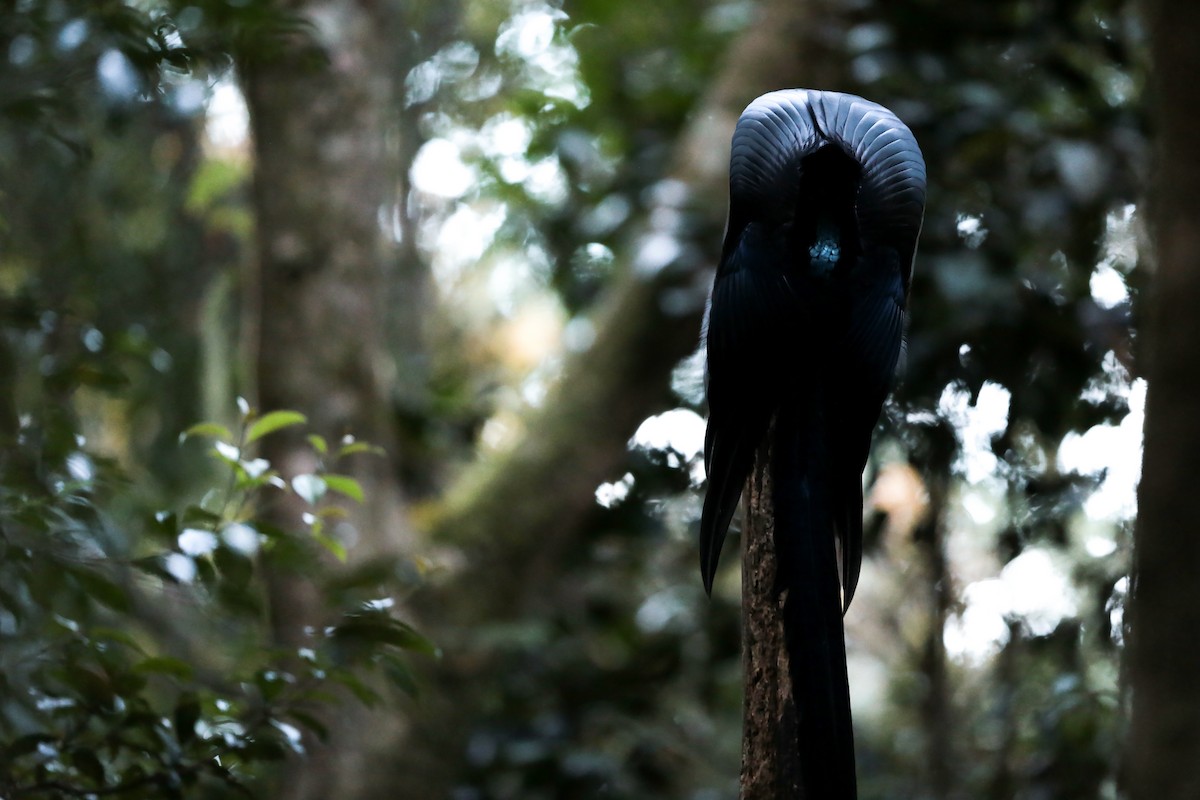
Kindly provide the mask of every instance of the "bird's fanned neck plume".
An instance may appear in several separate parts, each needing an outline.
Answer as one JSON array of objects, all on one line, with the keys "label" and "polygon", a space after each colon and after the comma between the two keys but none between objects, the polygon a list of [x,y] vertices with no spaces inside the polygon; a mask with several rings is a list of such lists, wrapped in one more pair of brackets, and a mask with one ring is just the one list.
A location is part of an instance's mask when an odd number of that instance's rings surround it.
[{"label": "bird's fanned neck plume", "polygon": [[926,177],[923,157],[909,129],[890,110],[854,95],[806,90],[784,90],[763,95],[748,106],[738,121],[732,141],[729,220],[706,320],[709,421],[704,449],[708,479],[700,532],[701,570],[706,590],[711,591],[722,543],[758,450],[770,436],[777,577],[798,723],[797,742],[804,795],[815,800],[841,800],[857,796],[842,615],[855,593],[862,557],[862,474],[869,452],[871,436],[902,352],[912,266],[924,210]]}]

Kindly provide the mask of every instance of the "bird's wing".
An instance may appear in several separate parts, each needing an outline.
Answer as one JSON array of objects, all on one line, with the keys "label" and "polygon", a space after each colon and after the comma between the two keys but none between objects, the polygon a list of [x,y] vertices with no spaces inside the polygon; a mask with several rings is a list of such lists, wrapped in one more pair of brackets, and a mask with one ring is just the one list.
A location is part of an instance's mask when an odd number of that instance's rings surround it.
[{"label": "bird's wing", "polygon": [[701,570],[706,590],[710,592],[725,535],[780,394],[775,385],[780,376],[777,361],[780,347],[796,324],[797,302],[781,270],[767,270],[754,262],[778,257],[769,241],[757,239],[754,230],[748,230],[724,258],[713,288],[707,327],[709,420],[705,444],[705,464],[709,482],[702,513],[700,538]]},{"label": "bird's wing", "polygon": [[892,385],[903,341],[905,321],[905,289],[898,258],[894,252],[863,255],[863,260],[872,262],[866,268],[878,273],[873,280],[862,283],[860,291],[850,298],[844,336],[839,353],[831,362],[842,366],[829,388],[829,410],[833,480],[835,529],[841,552],[844,607],[848,607],[854,596],[861,568],[862,549],[862,473],[869,454],[871,435],[879,416],[881,406]]},{"label": "bird's wing", "polygon": [[835,455],[835,531],[840,542],[844,607],[849,607],[857,586],[862,560],[862,473],[869,453],[871,434],[894,378],[903,342],[911,269],[924,211],[926,176],[924,160],[912,132],[889,111],[860,98],[822,94],[813,117],[824,120],[825,129],[841,140],[862,166],[862,181],[854,204],[863,251],[849,276],[850,294],[842,351],[835,362],[846,365],[846,372],[837,379],[833,394],[835,413],[843,416],[842,424],[836,426],[844,440],[837,444]]}]

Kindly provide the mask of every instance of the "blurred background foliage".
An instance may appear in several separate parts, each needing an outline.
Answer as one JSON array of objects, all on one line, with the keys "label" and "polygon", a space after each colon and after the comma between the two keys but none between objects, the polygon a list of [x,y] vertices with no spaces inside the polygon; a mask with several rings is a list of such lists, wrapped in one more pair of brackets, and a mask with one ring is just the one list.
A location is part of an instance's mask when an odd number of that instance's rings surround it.
[{"label": "blurred background foliage", "polygon": [[[884,413],[868,472],[868,557],[847,630],[863,798],[1115,798],[1124,710],[1120,665],[1145,383],[1138,380],[1136,324],[1147,274],[1142,216],[1147,170],[1145,34],[1127,0],[884,1],[366,0],[11,0],[0,15],[0,490],[1,796],[78,796],[154,774],[138,791],[222,792],[195,777],[216,753],[169,734],[196,714],[294,723],[240,730],[261,745],[237,776],[259,797],[724,798],[737,793],[740,710],[737,568],[729,557],[710,602],[695,572],[703,402],[695,342],[725,210],[724,175],[733,114],[761,91],[799,84],[855,92],[892,107],[916,132],[932,176],[903,379]],[[262,553],[187,552],[186,526],[154,513],[204,504],[240,461],[207,460],[178,434],[202,418],[238,428],[237,395],[302,411],[327,447],[353,431],[389,452],[362,474],[366,507],[394,493],[396,515],[337,515],[322,532],[329,553],[279,566]],[[443,650],[413,677],[419,696],[367,715],[344,693],[318,698],[342,724],[270,706],[265,670],[308,670],[285,662],[347,613],[365,613],[389,631],[393,603]],[[227,557],[246,592],[190,591],[171,573],[129,578],[130,560],[169,551],[206,564]],[[236,520],[311,543],[313,519],[268,495],[239,518],[204,518],[214,536]],[[140,673],[116,643],[128,639],[158,660],[139,669],[186,691],[130,679],[119,692],[83,697],[96,676]],[[287,485],[321,470],[312,440],[263,453]],[[115,745],[103,723],[85,736],[74,708],[135,717],[119,698],[137,704],[137,740]],[[293,602],[274,575],[289,571],[322,588],[317,602]],[[388,646],[431,649],[409,634],[371,638],[382,659]],[[391,658],[392,676],[410,688],[407,662]],[[737,53],[762,53],[760,76]]]}]

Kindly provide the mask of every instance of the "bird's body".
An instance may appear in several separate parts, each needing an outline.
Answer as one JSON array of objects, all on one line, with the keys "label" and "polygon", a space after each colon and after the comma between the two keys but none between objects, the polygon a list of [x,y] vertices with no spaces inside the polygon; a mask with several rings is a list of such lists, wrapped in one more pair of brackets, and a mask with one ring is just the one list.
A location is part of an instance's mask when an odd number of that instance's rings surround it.
[{"label": "bird's body", "polygon": [[735,130],[731,162],[729,220],[706,323],[709,422],[704,449],[709,482],[701,523],[701,567],[706,589],[710,591],[722,543],[757,452],[770,432],[778,592],[785,597],[783,615],[797,715],[802,780],[809,797],[836,800],[855,797],[853,747],[841,616],[856,588],[862,552],[862,476],[873,430],[902,350],[909,280],[924,208],[925,172],[921,154],[909,130],[890,111],[853,95],[788,89],[762,96],[745,110]]}]

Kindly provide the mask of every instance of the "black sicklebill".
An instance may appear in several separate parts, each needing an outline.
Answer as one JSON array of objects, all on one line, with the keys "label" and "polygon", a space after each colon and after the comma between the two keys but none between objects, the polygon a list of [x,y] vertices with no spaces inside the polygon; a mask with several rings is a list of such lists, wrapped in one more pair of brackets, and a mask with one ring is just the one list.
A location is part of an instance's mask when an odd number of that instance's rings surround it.
[{"label": "black sicklebill", "polygon": [[810,90],[784,90],[754,100],[739,118],[732,140],[729,219],[706,320],[708,424],[704,451],[708,480],[700,531],[701,572],[710,593],[722,543],[758,451],[769,434],[777,575],[796,711],[801,783],[809,800],[844,800],[857,796],[842,614],[854,595],[862,559],[862,477],[874,429],[902,353],[913,260],[924,211],[926,177],[924,161],[912,133],[890,110],[854,95]]}]

